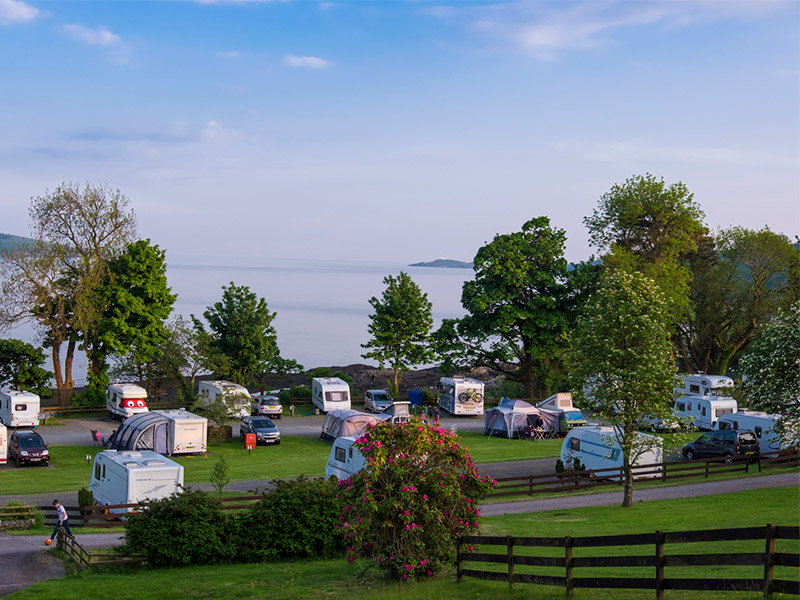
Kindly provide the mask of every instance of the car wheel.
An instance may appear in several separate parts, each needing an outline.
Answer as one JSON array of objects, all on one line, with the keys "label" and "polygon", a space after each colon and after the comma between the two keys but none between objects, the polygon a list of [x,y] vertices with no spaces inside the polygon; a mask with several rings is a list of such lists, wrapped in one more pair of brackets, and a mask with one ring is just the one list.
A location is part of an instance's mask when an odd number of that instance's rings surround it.
[{"label": "car wheel", "polygon": [[725,463],[729,463],[728,464],[732,463],[734,458],[732,454],[729,453],[724,455]]},{"label": "car wheel", "polygon": [[15,462],[17,467],[19,468],[22,466],[21,461],[19,456],[18,454],[15,458]]},{"label": "car wheel", "polygon": [[685,451],[685,456],[687,460],[693,460],[696,458],[696,454],[694,450],[690,449],[689,449]]}]

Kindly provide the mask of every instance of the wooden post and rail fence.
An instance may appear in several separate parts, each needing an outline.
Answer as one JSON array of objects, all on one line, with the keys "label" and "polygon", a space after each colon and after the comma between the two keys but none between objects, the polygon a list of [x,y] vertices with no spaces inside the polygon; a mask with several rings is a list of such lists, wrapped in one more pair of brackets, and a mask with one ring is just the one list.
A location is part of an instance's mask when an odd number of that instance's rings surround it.
[{"label": "wooden post and rail fence", "polygon": [[[457,545],[456,579],[460,584],[465,577],[508,582],[510,587],[517,583],[563,587],[569,597],[575,588],[637,589],[654,591],[656,600],[663,600],[665,590],[761,591],[766,599],[773,593],[800,595],[800,553],[777,550],[777,542],[784,540],[790,543],[800,541],[800,527],[786,527],[769,524],[765,527],[754,527],[672,532],[657,531],[641,534],[575,537],[534,537],[466,536],[459,538]],[[701,570],[702,577],[670,577],[665,570],[685,567],[737,567],[736,572],[741,573],[740,567],[750,567],[751,577],[713,577],[714,570]],[[692,544],[764,540],[764,551],[752,551],[755,545],[738,552],[698,553],[691,548]],[[591,569],[623,569],[631,575],[625,577],[593,575]],[[480,563],[499,566],[482,570],[465,568],[465,563]],[[781,568],[782,578],[776,578],[775,567]],[[593,550],[599,555],[584,555]],[[763,577],[751,576],[763,571]],[[674,552],[666,551],[671,547],[677,548]],[[642,546],[652,548],[646,553]],[[538,572],[529,567],[539,567]]]}]

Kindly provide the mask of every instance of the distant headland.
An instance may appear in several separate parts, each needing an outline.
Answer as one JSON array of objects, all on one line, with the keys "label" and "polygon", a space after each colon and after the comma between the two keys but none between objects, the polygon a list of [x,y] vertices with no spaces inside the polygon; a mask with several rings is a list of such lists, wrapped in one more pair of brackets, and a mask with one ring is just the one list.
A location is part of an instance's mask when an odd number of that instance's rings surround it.
[{"label": "distant headland", "polygon": [[449,259],[441,258],[432,261],[415,263],[409,265],[409,266],[422,267],[447,268],[466,268],[473,269],[473,263]]}]

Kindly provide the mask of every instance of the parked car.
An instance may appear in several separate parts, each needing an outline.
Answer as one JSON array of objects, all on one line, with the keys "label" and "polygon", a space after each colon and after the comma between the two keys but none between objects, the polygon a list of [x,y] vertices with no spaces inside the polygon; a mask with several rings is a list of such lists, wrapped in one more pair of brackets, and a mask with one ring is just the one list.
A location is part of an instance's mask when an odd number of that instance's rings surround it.
[{"label": "parked car", "polygon": [[280,433],[275,425],[269,418],[260,416],[250,416],[242,418],[240,429],[240,439],[244,441],[246,433],[254,433],[256,436],[256,443],[273,444],[280,444]]},{"label": "parked car", "polygon": [[374,413],[379,413],[384,411],[392,404],[393,400],[391,396],[384,390],[368,390],[365,394],[364,408]]},{"label": "parked car", "polygon": [[50,456],[47,445],[42,438],[37,432],[30,430],[22,430],[20,431],[14,431],[10,436],[9,443],[8,458],[14,460],[19,467],[25,464],[37,464],[48,465]]},{"label": "parked car", "polygon": [[700,458],[731,457],[739,455],[757,457],[759,453],[759,443],[755,433],[749,430],[739,430],[737,431],[714,431],[706,432],[694,441],[683,446],[682,455],[689,460]]},{"label": "parked car", "polygon": [[252,414],[271,417],[280,419],[282,415],[282,405],[278,397],[270,394],[262,393],[252,394]]}]

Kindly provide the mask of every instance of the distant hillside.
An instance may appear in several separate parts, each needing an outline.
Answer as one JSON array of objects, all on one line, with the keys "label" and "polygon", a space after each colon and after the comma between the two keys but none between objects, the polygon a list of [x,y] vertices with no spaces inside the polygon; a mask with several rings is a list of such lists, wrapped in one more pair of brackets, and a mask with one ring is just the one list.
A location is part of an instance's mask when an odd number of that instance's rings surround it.
[{"label": "distant hillside", "polygon": [[442,268],[466,268],[473,269],[473,263],[441,258],[432,261],[415,263],[408,265],[410,266]]},{"label": "distant hillside", "polygon": [[33,240],[29,238],[2,233],[0,233],[0,251],[4,251],[6,249],[20,244],[25,245],[29,244],[33,242]]}]

